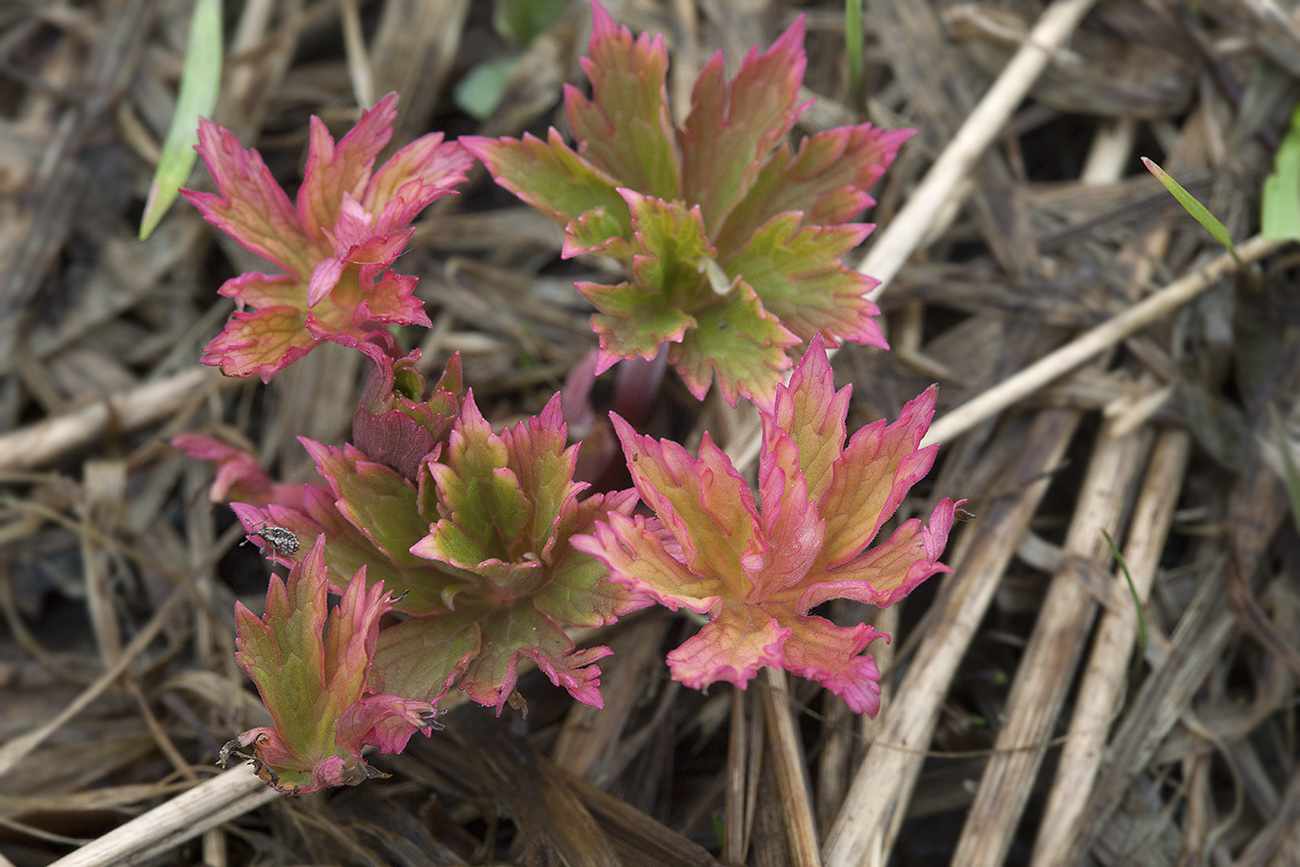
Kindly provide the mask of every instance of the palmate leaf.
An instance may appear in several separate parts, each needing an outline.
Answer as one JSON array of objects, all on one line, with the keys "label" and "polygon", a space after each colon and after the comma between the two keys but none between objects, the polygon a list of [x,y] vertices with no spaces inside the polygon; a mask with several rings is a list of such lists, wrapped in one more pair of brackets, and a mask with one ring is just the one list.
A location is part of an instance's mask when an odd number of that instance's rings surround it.
[{"label": "palmate leaf", "polygon": [[531,658],[554,682],[585,703],[600,706],[599,669],[591,664],[608,653],[607,647],[575,651],[562,626],[599,626],[648,603],[646,599],[606,580],[602,564],[571,545],[572,534],[589,532],[597,519],[630,512],[637,500],[633,491],[593,495],[577,500],[585,485],[572,481],[578,446],[567,447],[559,394],[538,415],[497,435],[468,394],[442,460],[428,466],[436,489],[437,517],[409,551],[464,578],[443,592],[444,611],[410,619],[391,638],[381,633],[381,655],[391,682],[410,684],[421,678],[434,693],[452,683],[480,703],[502,708],[512,692],[519,662]]},{"label": "palmate leaf", "polygon": [[612,515],[573,543],[608,565],[613,579],[673,609],[684,606],[709,615],[710,623],[667,658],[674,678],[699,689],[723,679],[743,688],[762,666],[777,666],[815,680],[842,697],[854,710],[874,715],[879,707],[879,672],[863,648],[878,635],[866,625],[842,628],[808,612],[830,598],[851,598],[883,606],[895,602],[932,574],[950,570],[939,561],[958,503],[942,500],[924,527],[918,519],[906,520],[886,542],[868,547],[908,490],[928,471],[937,447],[918,448],[934,410],[934,388],[909,403],[895,424],[876,423],[861,429],[844,447],[848,386],[836,393],[824,346],[817,336],[787,385],[777,387],[773,412],[759,411],[764,424],[759,473],[761,504],[706,433],[696,458],[676,444],[639,435],[615,415],[615,425],[639,494],[656,515],[651,520]]},{"label": "palmate leaf", "polygon": [[236,300],[237,311],[223,333],[207,347],[201,360],[232,376],[260,375],[264,381],[326,339],[359,348],[384,337],[387,325],[431,325],[421,301],[413,296],[416,279],[388,271],[411,237],[410,221],[423,209],[464,180],[473,159],[457,145],[434,133],[411,142],[376,171],[375,158],[391,138],[397,98],[391,93],[362,115],[356,126],[336,143],[320,119],[313,117],[307,165],[296,202],[291,202],[256,151],[244,149],[229,131],[201,119],[198,148],[219,192],[181,191],[206,219],[251,251],[280,267],[282,275],[248,273],[226,282],[219,292]]},{"label": "palmate leaf", "polygon": [[796,99],[805,64],[802,16],[766,52],[750,51],[733,81],[723,79],[721,55],[708,62],[693,90],[691,111],[681,129],[672,130],[665,86],[667,57],[661,38],[637,37],[617,25],[598,2],[593,2],[593,36],[584,66],[593,87],[590,98],[569,87],[565,105],[577,146],[570,149],[553,129],[545,142],[526,135],[523,140],[470,138],[461,141],[486,164],[498,183],[551,216],[566,232],[563,256],[596,252],[622,261],[629,279],[611,286],[579,285],[597,311],[591,321],[601,340],[600,370],[623,358],[656,356],[662,343],[670,344],[668,357],[698,397],[715,381],[731,404],[743,395],[768,408],[797,347],[819,333],[829,346],[847,340],[887,346],[873,319],[879,309],[862,297],[875,283],[838,262],[871,228],[848,223],[872,202],[868,192],[911,131],[886,132],[866,124],[829,131],[807,139],[794,152],[782,141],[806,106]]}]

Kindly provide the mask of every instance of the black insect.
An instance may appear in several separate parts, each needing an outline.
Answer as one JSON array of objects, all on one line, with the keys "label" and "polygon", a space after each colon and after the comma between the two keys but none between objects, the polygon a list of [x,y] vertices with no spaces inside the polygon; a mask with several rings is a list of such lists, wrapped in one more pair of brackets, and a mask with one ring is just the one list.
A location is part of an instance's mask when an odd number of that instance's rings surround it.
[{"label": "black insect", "polygon": [[[293,532],[283,527],[267,525],[264,521],[260,526],[249,532],[249,536],[258,536],[265,542],[266,546],[283,555],[290,556],[298,552],[300,548],[299,540]],[[241,545],[245,544],[250,540],[246,539]]]}]

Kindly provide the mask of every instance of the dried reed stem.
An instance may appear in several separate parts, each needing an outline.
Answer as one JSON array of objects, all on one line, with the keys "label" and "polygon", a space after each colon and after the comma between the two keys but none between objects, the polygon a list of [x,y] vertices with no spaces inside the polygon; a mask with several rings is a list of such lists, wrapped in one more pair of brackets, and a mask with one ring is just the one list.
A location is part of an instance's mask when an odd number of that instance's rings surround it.
[{"label": "dried reed stem", "polygon": [[1218,280],[1236,271],[1240,264],[1248,264],[1271,254],[1287,242],[1257,236],[1236,247],[1237,259],[1226,253],[1127,309],[935,421],[923,441],[923,446],[950,440],[1026,397],[1106,349],[1179,308],[1213,285]]},{"label": "dried reed stem", "polygon": [[[1057,0],[1043,14],[1019,50],[962,125],[904,206],[877,238],[856,270],[878,279],[881,283],[867,296],[874,300],[882,294],[906,261],[927,237],[932,237],[944,228],[935,217],[944,213],[950,221],[958,211],[952,207],[955,193],[969,176],[973,167],[994,140],[1050,62],[1056,49],[1063,45],[1093,4],[1095,0]],[[974,187],[967,185],[963,188],[968,192]]]},{"label": "dried reed stem", "polygon": [[1002,864],[1008,852],[1068,690],[1095,615],[1096,605],[1086,573],[1107,568],[1114,558],[1102,531],[1117,536],[1152,437],[1143,430],[1118,440],[1112,436],[1109,423],[1102,427],[1066,538],[1061,564],[1054,574],[1026,649],[1018,666],[1005,710],[1005,719],[953,857],[953,864]]},{"label": "dried reed stem", "polygon": [[[1137,632],[1137,612],[1129,605],[1104,609],[1076,704],[1067,739],[1043,817],[1031,864],[1036,867],[1066,863],[1070,843],[1094,782],[1109,728],[1126,680],[1126,670]],[[1153,452],[1130,526],[1141,532],[1131,532],[1123,553],[1135,593],[1143,604],[1147,600],[1172,522],[1173,513],[1180,494],[1191,443],[1190,436],[1182,430],[1162,432]],[[1122,570],[1117,569],[1114,576],[1116,591],[1126,598],[1128,594]]]}]

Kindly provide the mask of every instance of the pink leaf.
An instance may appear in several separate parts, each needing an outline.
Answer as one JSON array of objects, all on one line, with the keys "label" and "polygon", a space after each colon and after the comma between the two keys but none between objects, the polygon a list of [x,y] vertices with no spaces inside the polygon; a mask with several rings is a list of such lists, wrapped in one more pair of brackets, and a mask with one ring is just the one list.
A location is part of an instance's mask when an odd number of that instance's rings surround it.
[{"label": "pink leaf", "polygon": [[698,689],[722,679],[741,687],[763,666],[778,666],[821,683],[858,711],[874,715],[879,706],[879,673],[870,657],[860,653],[877,634],[863,624],[843,629],[809,613],[816,604],[839,597],[891,605],[930,575],[949,570],[939,562],[957,504],[944,499],[925,528],[915,519],[904,523],[886,543],[869,548],[878,527],[933,461],[933,449],[916,449],[933,411],[933,390],[912,401],[896,424],[864,427],[844,448],[849,389],[836,392],[822,340],[816,337],[786,386],[777,387],[772,411],[759,410],[763,425],[759,478],[762,508],[706,432],[696,459],[674,443],[637,435],[620,417],[612,416],[639,493],[658,520],[612,515],[597,523],[591,534],[574,538],[574,545],[602,560],[613,578],[671,608],[685,606],[710,616],[710,623],[667,658],[675,678]]},{"label": "pink leaf", "polygon": [[429,135],[408,146],[372,175],[375,158],[391,137],[397,96],[391,93],[361,117],[357,125],[336,144],[321,120],[313,117],[305,176],[294,208],[254,150],[244,151],[228,131],[202,121],[199,148],[220,193],[183,192],[208,220],[289,273],[278,277],[250,273],[226,282],[220,293],[237,300],[237,312],[222,334],[207,347],[201,360],[232,376],[260,375],[265,381],[326,339],[353,346],[386,339],[386,325],[431,325],[420,301],[414,297],[415,278],[394,276],[389,270],[412,236],[409,223],[422,209],[464,180],[473,159],[457,145]]}]

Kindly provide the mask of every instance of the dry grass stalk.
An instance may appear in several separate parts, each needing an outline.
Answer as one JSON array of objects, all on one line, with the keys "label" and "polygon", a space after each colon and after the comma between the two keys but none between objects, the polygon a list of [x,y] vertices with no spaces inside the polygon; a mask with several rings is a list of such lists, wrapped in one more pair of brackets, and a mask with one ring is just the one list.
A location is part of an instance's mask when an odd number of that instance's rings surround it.
[{"label": "dry grass stalk", "polygon": [[1004,861],[1022,812],[1032,792],[1034,780],[1071,681],[1064,673],[1074,671],[1097,608],[1084,574],[1108,567],[1113,557],[1104,533],[1120,536],[1137,477],[1150,445],[1150,435],[1142,431],[1117,440],[1107,426],[1103,426],[1078,501],[1062,554],[1061,567],[1054,574],[1017,672],[1006,706],[1006,716],[953,858],[956,863],[993,864]]},{"label": "dry grass stalk", "polygon": [[1256,237],[1236,247],[1237,258],[1225,253],[1202,268],[1176,281],[1160,291],[1136,303],[1111,319],[1091,330],[935,421],[924,440],[927,444],[948,441],[1028,396],[1118,342],[1168,315],[1237,270],[1239,263],[1252,263],[1279,250],[1284,242]]},{"label": "dry grass stalk", "polygon": [[[1040,827],[1032,863],[1043,866],[1064,863],[1068,858],[1073,826],[1085,807],[1127,677],[1126,673],[1138,629],[1138,613],[1129,604],[1121,584],[1125,574],[1117,569],[1114,577],[1115,595],[1103,611],[1079,693],[1070,727]],[[1155,578],[1157,564],[1167,539],[1190,449],[1190,438],[1181,431],[1163,431],[1153,450],[1144,483],[1134,508],[1129,539],[1122,553],[1138,599],[1145,604]]]},{"label": "dry grass stalk", "polygon": [[109,867],[123,863],[128,858],[142,861],[154,855],[166,853],[182,842],[280,797],[278,793],[271,790],[244,764],[220,774],[205,784],[173,798],[159,807],[121,826],[53,863],[59,867]]},{"label": "dry grass stalk", "polygon": [[823,844],[823,863],[828,867],[859,867],[866,852],[891,850],[938,719],[940,707],[956,669],[984,615],[1005,568],[1048,486],[1047,474],[1058,464],[1080,419],[1077,413],[1056,409],[1042,413],[1024,432],[1024,449],[1017,464],[1008,468],[1002,489],[1015,492],[985,507],[981,505],[977,532],[968,527],[963,534],[977,535],[963,557],[951,563],[960,578],[947,583],[938,619],[897,690],[892,703],[883,709],[880,730],[855,776],[835,823]]},{"label": "dry grass stalk", "polygon": [[881,281],[870,297],[878,298],[924,238],[942,228],[934,223],[936,213],[954,214],[951,208],[954,192],[970,174],[975,164],[1004,127],[1008,119],[1052,59],[1052,53],[1064,43],[1096,0],[1056,0],[1042,15],[1015,56],[1010,61],[930,169],[921,185],[911,193],[906,204],[874,240],[871,250],[857,268]]},{"label": "dry grass stalk", "polygon": [[773,771],[783,807],[782,814],[792,862],[795,867],[818,867],[821,863],[811,800],[808,790],[803,752],[796,735],[791,710],[785,672],[766,667],[762,683],[763,711],[765,729],[774,760]]},{"label": "dry grass stalk", "polygon": [[67,456],[71,452],[98,442],[108,430],[128,432],[156,423],[174,413],[198,392],[223,380],[210,368],[193,368],[168,379],[140,386],[128,392],[34,424],[26,428],[0,436],[0,471],[37,468]]}]

